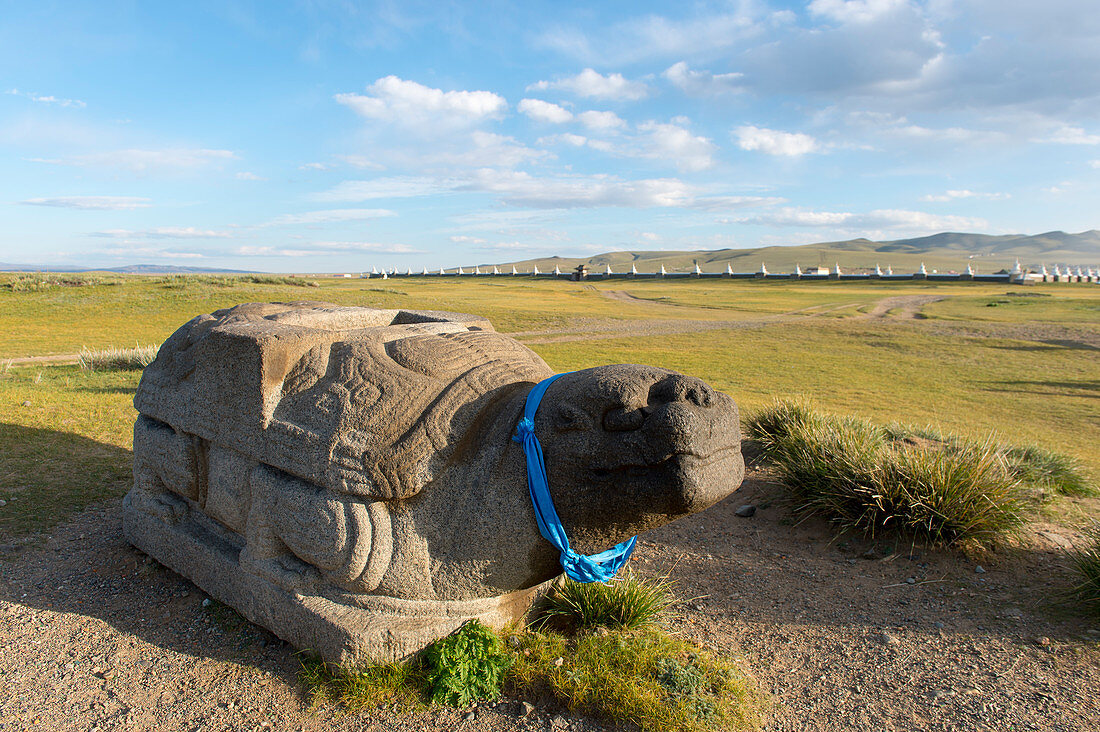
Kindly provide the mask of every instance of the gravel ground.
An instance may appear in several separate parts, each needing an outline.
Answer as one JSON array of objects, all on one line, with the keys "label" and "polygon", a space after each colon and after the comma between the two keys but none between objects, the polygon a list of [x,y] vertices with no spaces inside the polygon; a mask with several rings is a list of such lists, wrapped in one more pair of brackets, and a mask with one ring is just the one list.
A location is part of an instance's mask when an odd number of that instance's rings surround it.
[{"label": "gravel ground", "polygon": [[[670,574],[684,599],[667,620],[674,631],[743,660],[773,699],[767,730],[1008,730],[1027,729],[1094,730],[1100,728],[1100,626],[1051,608],[1048,598],[1067,581],[1062,548],[1082,538],[1052,526],[1036,526],[1026,549],[975,557],[836,537],[821,523],[793,525],[766,474],[752,473],[740,492],[710,510],[644,535],[633,564],[641,574]],[[464,711],[439,708],[403,716],[386,709],[350,714],[330,706],[311,707],[295,677],[299,662],[288,645],[206,599],[195,586],[128,546],[122,538],[118,502],[92,507],[38,542],[0,545],[0,721],[0,730],[493,730],[599,730],[602,725],[537,698],[529,715],[517,699]],[[758,506],[751,518],[734,515],[743,503]]]}]

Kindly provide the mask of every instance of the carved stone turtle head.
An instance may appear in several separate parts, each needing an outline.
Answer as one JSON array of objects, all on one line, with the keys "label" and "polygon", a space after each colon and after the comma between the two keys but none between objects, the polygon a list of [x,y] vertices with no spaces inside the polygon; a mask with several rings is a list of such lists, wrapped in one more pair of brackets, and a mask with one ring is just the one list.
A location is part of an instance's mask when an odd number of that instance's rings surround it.
[{"label": "carved stone turtle head", "polygon": [[561,377],[548,388],[535,418],[536,432],[543,447],[551,494],[575,550],[588,553],[605,549],[629,536],[707,508],[737,489],[744,475],[737,408],[731,398],[711,388],[700,379],[649,366],[624,364],[587,369]]}]

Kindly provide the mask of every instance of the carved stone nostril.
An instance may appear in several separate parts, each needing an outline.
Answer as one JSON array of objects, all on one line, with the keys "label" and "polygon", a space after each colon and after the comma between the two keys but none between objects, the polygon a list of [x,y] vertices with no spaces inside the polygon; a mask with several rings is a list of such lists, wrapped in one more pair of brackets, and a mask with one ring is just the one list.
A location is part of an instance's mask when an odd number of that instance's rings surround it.
[{"label": "carved stone nostril", "polygon": [[713,390],[704,382],[693,377],[674,375],[666,378],[651,387],[650,402],[669,403],[683,401],[703,407],[709,407],[713,405],[715,398]]}]

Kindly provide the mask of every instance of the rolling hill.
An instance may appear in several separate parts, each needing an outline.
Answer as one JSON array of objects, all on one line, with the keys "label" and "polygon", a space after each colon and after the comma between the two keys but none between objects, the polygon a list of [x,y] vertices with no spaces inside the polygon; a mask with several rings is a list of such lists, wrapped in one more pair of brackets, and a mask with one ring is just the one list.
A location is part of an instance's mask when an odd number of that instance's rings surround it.
[{"label": "rolling hill", "polygon": [[633,264],[641,272],[655,272],[663,265],[668,272],[691,271],[697,263],[703,272],[724,271],[728,265],[736,272],[757,271],[763,262],[771,272],[791,271],[797,263],[803,268],[839,264],[844,271],[872,270],[878,265],[891,267],[898,273],[916,271],[923,262],[930,271],[963,271],[969,263],[977,272],[988,273],[1010,268],[1017,258],[1026,267],[1038,268],[1042,264],[1094,266],[1100,263],[1100,230],[1090,230],[1077,234],[1056,231],[1035,235],[992,235],[947,232],[918,238],[878,242],[862,238],[797,246],[775,246],[750,249],[727,249],[704,251],[613,251],[586,258],[549,257],[502,263],[481,263],[482,268],[496,266],[529,271],[534,265],[544,272],[559,267],[565,271],[585,262],[591,271],[601,271],[608,265],[616,272],[628,272]]}]

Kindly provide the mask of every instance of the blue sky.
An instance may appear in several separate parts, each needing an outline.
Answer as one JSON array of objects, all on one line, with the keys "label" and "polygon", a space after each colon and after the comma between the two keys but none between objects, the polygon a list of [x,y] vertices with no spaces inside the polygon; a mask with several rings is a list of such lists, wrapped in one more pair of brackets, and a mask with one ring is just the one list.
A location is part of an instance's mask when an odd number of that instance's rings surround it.
[{"label": "blue sky", "polygon": [[837,0],[706,3],[301,2],[77,3],[0,1],[0,261],[99,266],[147,263],[303,272],[451,266],[549,255],[579,256],[617,249],[738,248],[852,238],[895,239],[949,230],[1007,234],[1100,228],[1100,16],[1095,0]]}]

